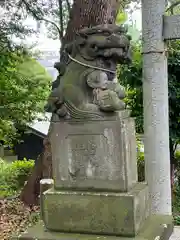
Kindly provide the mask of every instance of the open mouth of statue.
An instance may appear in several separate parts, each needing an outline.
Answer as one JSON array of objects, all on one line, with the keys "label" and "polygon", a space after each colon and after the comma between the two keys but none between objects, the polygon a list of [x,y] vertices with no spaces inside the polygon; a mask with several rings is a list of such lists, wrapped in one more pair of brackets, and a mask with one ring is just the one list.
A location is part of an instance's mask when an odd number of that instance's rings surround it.
[{"label": "open mouth of statue", "polygon": [[112,59],[116,64],[121,63],[126,63],[127,61],[127,64],[130,60],[130,54],[122,48],[113,48],[105,50],[104,51],[104,57],[107,58],[112,58]]}]

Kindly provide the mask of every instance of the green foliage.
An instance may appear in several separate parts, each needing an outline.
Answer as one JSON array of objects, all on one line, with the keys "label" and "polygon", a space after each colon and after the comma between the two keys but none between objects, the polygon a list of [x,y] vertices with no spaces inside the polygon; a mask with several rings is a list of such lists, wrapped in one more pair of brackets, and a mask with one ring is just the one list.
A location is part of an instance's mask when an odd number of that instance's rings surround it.
[{"label": "green foliage", "polygon": [[180,225],[180,187],[178,183],[176,183],[174,187],[174,197],[172,199],[172,208],[174,219],[174,224],[176,225]]},{"label": "green foliage", "polygon": [[118,13],[116,17],[116,24],[119,25],[123,24],[128,20],[128,16],[126,12],[121,9],[118,11]]},{"label": "green foliage", "polygon": [[[169,107],[170,143],[171,157],[175,160],[176,166],[176,177],[178,180],[176,184],[174,193],[175,197],[173,200],[173,208],[174,220],[175,224],[180,225],[180,168],[180,152],[178,151],[175,152],[176,146],[180,141],[180,130],[179,126],[180,120],[180,83],[179,79],[180,73],[180,41],[171,41],[171,43],[168,43],[168,75],[169,97]],[[121,84],[125,87],[127,91],[127,95],[126,102],[130,107],[132,111],[132,116],[136,118],[136,129],[138,133],[143,133],[143,105],[142,72],[142,62],[141,47],[139,44],[135,44],[132,49],[133,49],[133,60],[131,66],[122,66],[118,68],[118,77]],[[138,151],[138,177],[139,181],[144,180],[144,154]]]},{"label": "green foliage", "polygon": [[[125,66],[119,67],[118,71],[118,75],[120,83],[126,88],[127,92],[127,98],[126,100],[132,111],[132,116],[136,118],[136,128],[137,132],[142,133],[143,131],[143,106],[142,83],[142,63],[141,48],[137,43],[133,48],[133,52],[134,54],[132,64],[129,66]],[[172,41],[168,45],[168,74],[169,96],[169,113],[170,123],[169,121],[170,129],[170,139],[173,143],[170,151],[174,151],[176,149],[172,149],[176,143],[178,143],[180,139],[180,130],[179,126],[180,120],[180,83],[179,79],[180,71],[180,41]]]},{"label": "green foliage", "polygon": [[180,161],[180,150],[177,150],[175,153],[175,158]]},{"label": "green foliage", "polygon": [[[177,183],[180,187],[180,151],[178,150],[176,150],[174,155],[175,165],[175,176],[174,176],[176,180],[176,185]],[[180,199],[180,195],[179,193],[179,197]]]},{"label": "green foliage", "polygon": [[132,64],[128,66],[126,65],[122,66],[118,68],[118,77],[120,84],[124,86],[126,88],[127,96],[125,100],[126,104],[129,105],[132,111],[132,117],[136,117],[136,130],[139,134],[143,132],[143,109],[142,102],[143,104],[142,85],[142,64],[141,49],[139,44],[136,44],[132,46],[132,50],[133,54]]},{"label": "green foliage", "polygon": [[180,130],[179,126],[180,122],[180,103],[179,105],[180,99],[180,83],[179,79],[180,69],[180,41],[172,41],[172,42],[168,44],[169,48],[168,65],[168,76],[169,83],[168,81],[169,91],[169,111],[170,123],[169,121],[170,127],[170,135],[171,139],[174,144],[179,142],[180,138]]},{"label": "green foliage", "polygon": [[[174,196],[172,200],[173,200],[172,205],[173,214],[174,218],[174,224],[176,225],[180,225],[180,186],[179,181],[175,183],[174,190]],[[145,180],[145,167],[144,154],[145,153],[140,151],[141,146],[142,146],[140,141],[137,138],[137,158],[138,176],[138,181],[141,182]],[[178,158],[180,157],[180,152],[177,152],[176,155],[177,159]]]},{"label": "green foliage", "polygon": [[15,161],[9,164],[1,160],[0,165],[0,197],[5,197],[9,196],[16,195],[16,193],[20,191],[28,177],[31,173],[32,169],[34,165],[34,161],[33,160],[29,161],[25,160],[21,161]]},{"label": "green foliage", "polygon": [[174,216],[174,225],[179,226],[180,224],[180,216],[178,215],[176,216]]},{"label": "green foliage", "polygon": [[145,180],[145,167],[144,156],[144,152],[141,151],[142,144],[138,138],[137,140],[137,160],[138,176],[138,181],[141,182]]},{"label": "green foliage", "polygon": [[57,39],[61,39],[65,32],[69,18],[69,14],[73,1],[65,0],[60,1],[54,0],[49,1],[35,0],[18,0],[19,6],[19,8],[24,10],[26,16],[29,15],[31,16],[38,21],[39,25],[39,27],[42,22],[44,22],[48,30],[48,35],[50,38]]},{"label": "green foliage", "polygon": [[27,123],[31,122],[36,116],[36,114],[44,111],[43,107],[47,98],[49,94],[51,81],[51,77],[43,67],[34,59],[22,50],[16,51],[18,50],[10,51],[6,48],[1,52],[0,59],[0,141],[4,141],[9,143],[16,135],[16,126],[23,126]]},{"label": "green foliage", "polygon": [[16,44],[12,42],[12,37],[17,37],[23,39],[24,37],[29,35],[33,33],[34,31],[26,26],[23,21],[28,17],[25,15],[25,11],[22,11],[22,9],[19,4],[20,4],[21,0],[11,0],[9,1],[5,1],[3,5],[1,2],[0,7],[1,18],[0,25],[0,52],[2,51],[4,47],[8,48],[9,50]]},{"label": "green foliage", "polygon": [[179,179],[179,185],[180,183],[180,150],[176,150],[174,156],[174,158],[176,162],[176,175]]}]

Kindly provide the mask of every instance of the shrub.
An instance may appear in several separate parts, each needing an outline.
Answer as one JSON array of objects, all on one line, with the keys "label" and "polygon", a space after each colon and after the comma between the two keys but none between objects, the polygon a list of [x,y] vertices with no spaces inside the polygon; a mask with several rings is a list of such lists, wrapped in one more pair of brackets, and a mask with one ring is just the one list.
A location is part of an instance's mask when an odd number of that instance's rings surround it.
[{"label": "shrub", "polygon": [[175,216],[174,219],[174,224],[179,226],[180,224],[180,216],[178,215],[179,216]]},{"label": "shrub", "polygon": [[138,181],[140,182],[145,181],[145,166],[144,157],[144,153],[139,153],[137,157],[137,161],[138,175]]},{"label": "shrub", "polygon": [[175,160],[176,158],[179,162],[180,160],[180,150],[177,150],[175,153]]},{"label": "shrub", "polygon": [[142,146],[143,146],[141,142],[137,139],[137,160],[138,176],[138,181],[141,182],[145,180],[145,166],[144,157],[144,153],[145,152],[141,151]]},{"label": "shrub", "polygon": [[20,191],[28,177],[31,173],[32,169],[34,165],[34,161],[32,160],[27,161],[25,158],[24,160],[20,161],[18,160],[11,163],[10,164],[5,162],[1,160],[0,163],[0,196],[3,197],[11,196],[16,194]]},{"label": "shrub", "polygon": [[[176,150],[174,156],[175,162],[175,166],[177,171],[180,172],[180,150]],[[177,174],[178,174],[178,173],[177,172]]]},{"label": "shrub", "polygon": [[174,220],[174,224],[176,225],[180,225],[180,185],[179,187],[178,183],[177,181],[174,185],[173,191],[174,190],[173,194],[172,203],[172,208]]}]

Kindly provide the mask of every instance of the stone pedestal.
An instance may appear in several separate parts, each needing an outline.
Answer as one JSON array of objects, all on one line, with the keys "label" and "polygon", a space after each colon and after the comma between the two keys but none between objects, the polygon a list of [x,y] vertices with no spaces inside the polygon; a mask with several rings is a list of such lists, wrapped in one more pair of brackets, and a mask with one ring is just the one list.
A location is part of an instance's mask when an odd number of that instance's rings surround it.
[{"label": "stone pedestal", "polygon": [[102,234],[128,236],[134,236],[138,233],[149,213],[148,189],[147,185],[138,183],[129,193],[88,192],[82,191],[75,192],[73,191],[56,191],[51,189],[43,194],[44,208],[43,210],[44,214],[44,222],[47,229],[54,231],[95,234]]},{"label": "stone pedestal", "polygon": [[100,121],[73,121],[55,122],[52,126],[51,142],[53,163],[54,187],[44,192],[41,198],[42,203],[41,208],[43,219],[44,229],[41,224],[20,238],[26,240],[30,239],[47,240],[52,240],[61,239],[66,240],[94,239],[101,238],[123,240],[168,240],[173,228],[171,216],[150,216],[149,209],[149,195],[147,183],[137,183],[136,144],[134,123],[133,119],[129,118],[128,112],[124,111],[114,117]]},{"label": "stone pedestal", "polygon": [[135,131],[133,119],[129,118],[125,111],[120,114],[118,120],[117,118],[109,120],[99,121],[73,122],[75,121],[58,122],[53,124],[51,138],[51,143],[53,162],[53,172],[55,185],[55,189],[67,189],[90,190],[99,191],[99,190],[123,192],[130,190],[137,181],[136,147]]}]

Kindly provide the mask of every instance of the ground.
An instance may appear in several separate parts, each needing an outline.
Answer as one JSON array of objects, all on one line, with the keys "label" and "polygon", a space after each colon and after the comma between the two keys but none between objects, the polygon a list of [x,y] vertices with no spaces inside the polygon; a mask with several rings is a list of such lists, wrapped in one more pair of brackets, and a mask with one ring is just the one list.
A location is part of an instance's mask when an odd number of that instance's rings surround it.
[{"label": "ground", "polygon": [[174,232],[170,239],[171,240],[180,240],[180,227],[175,227],[174,230]]},{"label": "ground", "polygon": [[39,207],[35,207],[31,208],[25,207],[23,203],[18,199],[15,199],[11,200],[0,200],[0,239],[3,240],[9,240],[13,233],[17,234],[25,231],[27,227],[32,225],[36,223],[39,219]]}]

